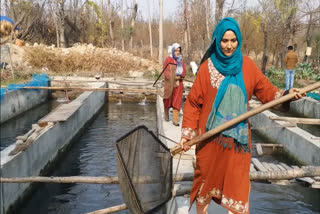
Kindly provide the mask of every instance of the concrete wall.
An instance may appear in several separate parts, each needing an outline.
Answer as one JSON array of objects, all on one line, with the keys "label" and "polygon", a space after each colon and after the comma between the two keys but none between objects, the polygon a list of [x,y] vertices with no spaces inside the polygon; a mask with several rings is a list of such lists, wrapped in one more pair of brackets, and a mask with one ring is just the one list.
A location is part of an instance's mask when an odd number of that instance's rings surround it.
[{"label": "concrete wall", "polygon": [[0,119],[0,123],[2,123],[37,105],[46,101],[48,97],[48,91],[46,90],[31,90],[27,89],[29,90],[19,90],[11,91],[7,93],[4,94],[3,98],[0,102],[1,102],[0,106],[1,110]]},{"label": "concrete wall", "polygon": [[[58,122],[51,128],[39,136],[25,151],[21,152],[14,156],[7,156],[15,146],[14,144],[1,151],[1,177],[17,177],[34,176],[39,175],[41,170],[48,166],[57,156],[59,153],[63,152],[72,139],[81,129],[98,111],[103,105],[105,101],[105,93],[101,92],[85,92],[72,102],[81,102],[82,104],[72,116],[66,122]],[[1,183],[1,213],[6,213],[10,207],[27,193],[27,188],[31,185],[27,184],[15,184]],[[105,87],[105,83],[96,84],[96,87]]]},{"label": "concrete wall", "polygon": [[296,158],[301,162],[307,165],[320,165],[320,140],[311,134],[297,127],[289,127],[287,122],[271,120],[268,118],[271,116],[278,116],[270,111],[265,111],[252,117],[249,120],[253,128],[258,130],[257,131],[273,141],[284,145],[285,148]]},{"label": "concrete wall", "polygon": [[304,116],[305,117],[313,118],[317,118],[320,119],[320,102],[314,99],[307,97],[298,100],[290,103],[290,111]]}]

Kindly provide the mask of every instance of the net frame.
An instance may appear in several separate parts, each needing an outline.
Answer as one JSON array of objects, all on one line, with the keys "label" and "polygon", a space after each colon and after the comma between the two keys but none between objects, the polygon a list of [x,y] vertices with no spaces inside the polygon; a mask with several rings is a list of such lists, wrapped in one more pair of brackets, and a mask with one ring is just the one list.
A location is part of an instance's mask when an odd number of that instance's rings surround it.
[{"label": "net frame", "polygon": [[[154,212],[160,208],[172,198],[173,174],[172,160],[173,158],[171,154],[170,149],[162,142],[156,136],[156,135],[145,126],[142,125],[135,128],[121,137],[117,140],[115,145],[117,153],[117,159],[118,173],[120,188],[122,192],[123,198],[130,211],[135,214],[146,213],[146,214]],[[125,162],[119,144],[131,135],[135,133],[141,129],[145,131],[163,148],[169,156],[167,167],[169,167],[170,172],[169,173],[169,179],[168,189],[169,189],[167,197],[155,206],[149,210],[145,210],[142,206],[137,192],[133,181],[129,174],[124,162]],[[133,199],[129,200],[128,197],[133,197]]]}]

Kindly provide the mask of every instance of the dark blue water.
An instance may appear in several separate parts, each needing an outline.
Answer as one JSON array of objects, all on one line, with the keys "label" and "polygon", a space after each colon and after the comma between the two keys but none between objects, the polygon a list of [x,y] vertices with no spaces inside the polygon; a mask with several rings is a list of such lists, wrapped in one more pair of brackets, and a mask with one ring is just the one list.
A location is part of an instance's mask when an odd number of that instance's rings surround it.
[{"label": "dark blue water", "polygon": [[[251,182],[250,203],[250,213],[267,214],[273,213],[280,214],[320,214],[320,189],[314,189],[307,187],[305,187],[297,183],[289,185],[279,185],[267,183]],[[265,155],[259,158],[260,161],[264,161],[270,163],[285,163],[288,165],[298,165],[292,160],[288,159],[288,157],[281,153],[277,153],[274,155]],[[256,132],[256,130],[252,130],[252,141],[259,142],[269,142]]]},{"label": "dark blue water", "polygon": [[272,184],[268,184],[253,182],[251,182],[250,207],[250,212],[254,214],[268,214],[272,213],[281,214],[320,214],[320,189],[315,189],[308,188],[297,184],[288,186],[284,186]]},{"label": "dark blue water", "polygon": [[[85,130],[83,134],[73,145],[71,149],[59,163],[51,175],[58,176],[117,176],[115,143],[117,139],[134,128],[139,125],[144,125],[154,132],[156,131],[156,107],[155,103],[148,103],[144,106],[137,103],[123,103],[121,106],[114,103],[107,103],[90,126]],[[95,184],[43,184],[32,196],[19,213],[41,214],[46,213],[76,214],[89,212],[117,205],[123,204],[121,193],[118,185],[109,184],[105,185]],[[129,213],[127,210],[118,213]]]},{"label": "dark blue water", "polygon": [[49,101],[47,102],[39,105],[21,114],[14,118],[9,120],[2,124],[1,123],[0,132],[0,151],[7,147],[15,142],[16,142],[16,137],[25,134],[32,128],[31,125],[37,123],[37,121],[46,115],[54,108],[59,104],[55,101]]}]

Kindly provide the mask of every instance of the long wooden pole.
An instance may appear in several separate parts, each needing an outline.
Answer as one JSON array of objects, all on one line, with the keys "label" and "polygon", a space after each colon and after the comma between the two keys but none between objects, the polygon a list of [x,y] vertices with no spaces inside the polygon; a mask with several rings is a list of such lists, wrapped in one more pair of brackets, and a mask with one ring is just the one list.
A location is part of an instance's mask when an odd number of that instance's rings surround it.
[{"label": "long wooden pole", "polygon": [[307,124],[320,125],[320,119],[306,118],[302,118],[288,117],[272,116],[270,116],[269,119],[274,120],[278,120],[290,122],[294,123]]},{"label": "long wooden pole", "polygon": [[[0,177],[0,183],[54,183],[77,183],[98,184],[117,184],[120,182],[119,181],[118,177],[110,177],[106,176],[102,177],[80,176],[60,177],[52,177],[36,176],[32,176],[30,177],[18,177],[8,178]],[[176,176],[176,180],[179,181],[192,181],[193,179],[193,173],[185,173],[181,174],[177,174]],[[140,177],[139,180],[142,183],[148,183],[153,182],[152,178],[148,177]]]},{"label": "long wooden pole", "polygon": [[37,176],[34,176],[30,177],[25,177],[17,178],[19,177],[13,178],[8,178],[0,177],[0,183],[51,183],[79,183],[98,184],[116,184],[120,183],[118,177],[98,177],[80,176],[60,177],[49,177]]},{"label": "long wooden pole", "polygon": [[85,213],[88,214],[105,214],[117,212],[123,210],[128,209],[129,208],[125,205],[127,204],[123,204],[119,205],[103,209],[94,211],[93,212]]},{"label": "long wooden pole", "polygon": [[50,90],[59,90],[63,91],[67,90],[86,91],[90,91],[105,92],[109,92],[107,91],[114,92],[126,92],[145,93],[156,93],[157,95],[157,90],[149,89],[138,89],[120,88],[100,88],[82,87],[49,87],[31,86],[26,86],[21,88],[22,89],[31,89]]},{"label": "long wooden pole", "polygon": [[[93,177],[81,176],[59,177],[50,177],[34,176],[32,177],[8,178],[0,177],[0,183],[76,183],[99,184],[118,184],[119,182],[118,177]],[[275,180],[280,180],[297,178],[302,177],[311,177],[320,176],[320,166],[308,166],[303,168],[278,171],[271,171],[263,172],[265,171],[250,172],[250,180],[258,181]],[[173,175],[176,181],[193,181],[194,173],[178,173],[177,175]],[[144,182],[152,181],[144,178],[139,179]]]},{"label": "long wooden pole", "polygon": [[319,176],[320,174],[320,167],[308,166],[303,168],[278,171],[262,171],[250,172],[250,180],[253,181],[259,181],[278,180],[287,180],[295,178],[308,177],[312,177]]},{"label": "long wooden pole", "polygon": [[[266,110],[283,103],[293,99],[296,95],[296,93],[291,93],[274,100],[270,102],[260,106],[245,113],[213,129],[200,136],[196,137],[193,139],[187,142],[186,145],[191,147],[192,146],[198,144],[203,141],[217,134],[238,123]],[[300,93],[303,94],[310,91],[320,88],[320,81],[318,82],[313,84],[306,87],[300,89]],[[183,151],[183,149],[179,146],[177,146],[171,149],[171,153],[173,156]]]},{"label": "long wooden pole", "polygon": [[153,83],[153,81],[115,81],[103,79],[93,80],[84,80],[78,79],[80,80],[64,79],[60,79],[62,80],[56,79],[52,79],[49,81],[54,82],[70,83],[85,82],[85,83],[92,82],[104,82],[113,84],[124,85],[137,85],[141,86],[148,85],[152,85]]}]

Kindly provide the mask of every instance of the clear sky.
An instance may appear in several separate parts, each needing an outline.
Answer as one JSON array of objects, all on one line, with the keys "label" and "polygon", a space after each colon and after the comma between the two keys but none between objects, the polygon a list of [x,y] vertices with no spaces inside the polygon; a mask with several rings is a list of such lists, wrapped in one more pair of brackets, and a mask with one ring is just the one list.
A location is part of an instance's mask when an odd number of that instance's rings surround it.
[{"label": "clear sky", "polygon": [[[158,18],[159,14],[159,0],[136,0],[136,1],[138,5],[138,16],[142,16],[145,20],[148,16],[147,5],[147,1],[151,2],[150,3],[151,10],[151,14],[154,18]],[[170,18],[175,15],[177,15],[178,11],[182,8],[178,8],[182,5],[183,0],[163,0],[163,6],[164,18]],[[247,0],[247,7],[251,7],[256,5],[258,4],[257,0]],[[124,0],[127,4],[128,5],[132,4],[132,0]],[[214,8],[215,4],[215,0],[211,0],[211,7]],[[226,4],[227,6],[231,4],[232,0],[226,0]],[[235,4],[240,3],[238,2],[242,2],[245,0],[235,0]]]},{"label": "clear sky", "polygon": [[[151,17],[158,18],[159,14],[159,0],[136,0],[138,5],[138,11],[142,16],[143,18],[147,18],[148,16],[147,5],[147,1],[149,1],[151,10]],[[179,7],[181,0],[163,0],[163,6],[164,18],[169,18],[173,16],[174,15],[176,15],[179,10]],[[132,0],[128,0],[126,1],[132,2]]]}]

